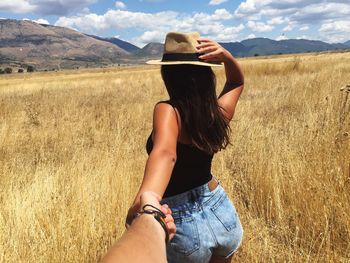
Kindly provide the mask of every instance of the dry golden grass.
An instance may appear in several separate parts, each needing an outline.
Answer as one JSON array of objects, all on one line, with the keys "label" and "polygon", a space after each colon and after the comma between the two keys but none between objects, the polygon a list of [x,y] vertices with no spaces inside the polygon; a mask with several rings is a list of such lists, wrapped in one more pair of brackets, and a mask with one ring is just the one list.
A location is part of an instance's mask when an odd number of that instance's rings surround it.
[{"label": "dry golden grass", "polygon": [[[158,100],[167,99],[158,68],[108,69],[15,75],[0,77],[0,262],[96,262],[116,238],[122,234],[125,214],[141,180],[146,159],[145,142],[150,131],[153,106]],[[245,229],[244,243],[235,257],[235,262],[350,262],[350,94],[340,88],[350,83],[350,53],[249,59],[241,60],[246,78],[246,87],[240,100],[232,126],[232,145],[215,156],[213,172],[222,182],[235,203]],[[218,86],[223,84],[223,70],[217,70]]]}]

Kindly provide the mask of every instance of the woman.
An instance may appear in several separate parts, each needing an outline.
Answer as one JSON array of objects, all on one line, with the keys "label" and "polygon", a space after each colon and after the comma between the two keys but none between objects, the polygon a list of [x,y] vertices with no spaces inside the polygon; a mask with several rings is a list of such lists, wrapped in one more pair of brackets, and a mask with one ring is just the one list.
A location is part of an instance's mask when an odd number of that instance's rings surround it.
[{"label": "woman", "polygon": [[[172,211],[176,227],[176,234],[167,247],[167,258],[169,263],[206,262],[216,263],[221,262],[231,262],[232,255],[238,247],[242,238],[242,228],[234,207],[224,191],[220,185],[210,172],[213,155],[220,150],[225,148],[229,142],[229,123],[233,116],[237,102],[242,91],[244,82],[242,72],[238,64],[232,55],[220,45],[212,40],[200,38],[198,33],[169,33],[166,37],[162,61],[148,61],[149,64],[162,64],[161,72],[170,100],[157,103],[154,109],[153,122],[153,130],[147,142],[147,150],[149,154],[143,180],[133,205],[129,210],[127,222],[131,220],[134,214],[139,208],[139,196],[146,191],[153,191],[163,197],[162,202],[167,203]],[[226,83],[219,97],[215,94],[215,75],[210,67],[219,66],[223,63],[225,67],[226,77]]]}]

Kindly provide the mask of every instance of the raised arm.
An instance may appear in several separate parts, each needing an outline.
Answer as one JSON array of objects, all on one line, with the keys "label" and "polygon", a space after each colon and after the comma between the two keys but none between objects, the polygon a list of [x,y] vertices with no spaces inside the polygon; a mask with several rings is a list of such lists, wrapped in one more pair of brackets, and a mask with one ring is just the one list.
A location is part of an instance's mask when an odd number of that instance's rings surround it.
[{"label": "raised arm", "polygon": [[153,148],[147,160],[143,180],[132,206],[129,211],[126,224],[129,224],[132,217],[133,213],[139,209],[139,202],[140,196],[143,192],[150,191],[157,193],[158,195],[162,197],[169,182],[176,160],[176,148],[179,131],[177,120],[176,113],[171,105],[164,103],[158,103],[154,109],[153,122]]},{"label": "raised arm", "polygon": [[235,108],[239,98],[244,86],[244,77],[241,69],[238,63],[231,53],[225,49],[220,45],[212,40],[203,38],[199,40],[200,44],[197,46],[198,52],[203,54],[199,58],[207,62],[223,62],[225,67],[226,81],[225,85],[222,91],[219,96],[218,102],[223,111],[224,114],[228,120],[231,120],[234,114]]}]

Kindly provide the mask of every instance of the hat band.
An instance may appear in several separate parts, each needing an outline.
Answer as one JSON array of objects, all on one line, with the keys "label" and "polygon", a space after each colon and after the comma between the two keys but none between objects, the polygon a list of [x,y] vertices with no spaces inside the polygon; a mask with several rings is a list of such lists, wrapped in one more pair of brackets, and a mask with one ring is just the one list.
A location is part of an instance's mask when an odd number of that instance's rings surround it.
[{"label": "hat band", "polygon": [[179,61],[201,61],[203,60],[199,59],[200,54],[198,53],[165,53],[162,58],[162,62]]}]

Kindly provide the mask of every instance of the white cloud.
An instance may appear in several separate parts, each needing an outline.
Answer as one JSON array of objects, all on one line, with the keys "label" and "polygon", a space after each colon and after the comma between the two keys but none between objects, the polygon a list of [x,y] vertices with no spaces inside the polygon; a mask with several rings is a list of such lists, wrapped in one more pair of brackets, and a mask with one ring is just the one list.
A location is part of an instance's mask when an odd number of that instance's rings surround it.
[{"label": "white cloud", "polygon": [[293,24],[289,24],[283,28],[282,31],[284,32],[288,32],[293,30],[294,29],[294,25]]},{"label": "white cloud", "polygon": [[0,10],[3,12],[19,13],[23,13],[32,12],[35,8],[35,6],[31,5],[28,1],[24,0],[10,0],[6,1],[2,0],[4,1],[0,1]]},{"label": "white cloud", "polygon": [[122,9],[126,9],[126,7],[125,3],[124,3],[120,1],[116,1],[115,6],[117,7],[115,8]]},{"label": "white cloud", "polygon": [[[346,21],[348,21],[350,16],[350,0],[262,0],[244,0],[234,12],[234,17],[248,21],[247,26],[254,31],[261,32],[266,29],[263,25],[258,23],[264,23],[270,25],[281,25],[285,24],[282,31],[287,32],[299,29],[298,31],[305,31],[309,29],[311,25],[320,27],[319,33],[322,40],[334,42],[349,38],[345,36],[350,33],[349,32],[344,25],[348,25]],[[327,27],[331,25],[334,26],[332,30]]]},{"label": "white cloud", "polygon": [[267,24],[272,25],[279,25],[285,23],[285,19],[282,17],[275,17],[267,21]]},{"label": "white cloud", "polygon": [[301,31],[305,31],[309,30],[309,26],[303,26],[298,29]]},{"label": "white cloud", "polygon": [[250,34],[247,36],[247,40],[248,39],[256,38],[256,35],[254,34]]},{"label": "white cloud", "polygon": [[330,43],[344,42],[348,40],[350,40],[350,18],[349,20],[337,21],[333,21],[325,22],[318,30],[322,39]]},{"label": "white cloud", "polygon": [[[290,15],[296,13],[294,12],[301,9],[304,7],[314,3],[319,3],[321,0],[281,0],[277,1],[269,0],[246,0],[241,3],[235,11],[235,16],[243,18],[248,16],[255,15],[253,16],[260,15],[269,16],[270,18],[274,16]],[[343,1],[341,0],[332,0],[335,1]]]},{"label": "white cloud", "polygon": [[139,46],[143,46],[145,44],[153,42],[157,42],[164,43],[164,42],[166,31],[161,31],[156,30],[152,31],[148,31],[144,32],[141,36],[133,38],[132,41],[135,44]]},{"label": "white cloud", "polygon": [[293,22],[310,21],[317,22],[325,19],[336,18],[347,16],[350,14],[350,3],[346,0],[331,0],[327,1],[313,0],[279,0],[278,2],[270,0],[246,0],[240,4],[234,13],[236,17],[250,19],[249,16],[264,17],[268,19],[273,19],[277,16],[284,17],[285,21],[295,21]]},{"label": "white cloud", "polygon": [[225,42],[225,41],[230,42],[241,40],[240,36],[239,38],[239,33],[246,27],[242,24],[238,25],[240,26],[234,27],[227,27],[223,29],[220,33],[215,36],[212,36],[213,39],[214,37],[216,41],[220,41]]},{"label": "white cloud", "polygon": [[225,9],[217,9],[212,16],[213,19],[218,20],[228,20],[233,18],[233,15]]},{"label": "white cloud", "polygon": [[91,13],[79,16],[71,17],[72,18],[61,17],[56,21],[55,25],[58,26],[67,27],[75,29],[81,30],[87,33],[92,33],[96,30],[98,31],[102,31],[108,29],[109,27],[105,22],[104,18],[98,15]]},{"label": "white cloud", "polygon": [[[219,28],[211,27],[207,27],[206,30],[195,28],[192,30],[188,30],[185,32],[193,31],[197,31],[203,36],[211,38],[217,41],[224,42],[231,42],[240,40],[239,33],[245,28],[243,24],[241,24],[236,27],[217,27]],[[144,32],[141,36],[133,38],[131,42],[138,46],[142,46],[145,44],[152,42],[159,42],[163,43],[167,32],[171,31],[171,29],[164,28],[163,30],[156,30],[148,31]],[[175,29],[174,31],[182,31],[184,30],[179,30]]]},{"label": "white cloud", "polygon": [[219,5],[223,3],[229,1],[227,0],[211,0],[209,3],[209,5]]},{"label": "white cloud", "polygon": [[72,13],[76,11],[82,10],[83,8],[88,6],[96,2],[98,0],[61,0],[57,1],[53,0],[2,0],[0,3],[0,9],[2,12],[19,13],[27,13],[32,12],[37,14],[46,15],[64,15]]},{"label": "white cloud", "polygon": [[279,36],[275,39],[277,41],[289,39],[283,34]]},{"label": "white cloud", "polygon": [[83,14],[71,17],[60,17],[54,25],[80,29],[83,32],[96,34],[96,31],[104,31],[112,28],[117,29],[134,29],[141,30],[145,33],[133,38],[131,41],[137,45],[142,46],[143,43],[163,41],[166,32],[173,31],[187,32],[196,31],[207,37],[211,37],[218,41],[233,41],[237,38],[239,33],[245,28],[243,24],[235,26],[226,26],[221,22],[232,19],[233,15],[229,13],[226,9],[216,9],[213,14],[204,13],[184,14],[172,11],[167,11],[155,13],[135,12],[124,10],[108,10],[105,14],[99,15],[93,13],[87,14]]},{"label": "white cloud", "polygon": [[32,20],[32,21],[37,23],[40,24],[50,25],[49,21],[45,19],[39,18],[41,19],[36,20]]},{"label": "white cloud", "polygon": [[275,28],[271,25],[269,25],[262,22],[248,21],[247,25],[252,31],[257,32],[268,32],[273,30]]},{"label": "white cloud", "polygon": [[300,9],[294,14],[289,17],[293,20],[301,23],[302,22],[309,23],[322,22],[330,19],[337,20],[349,17],[350,13],[350,2],[346,3],[335,3],[341,1],[334,0],[334,2],[330,3],[323,2],[325,3],[312,4],[308,5],[301,9]]}]

